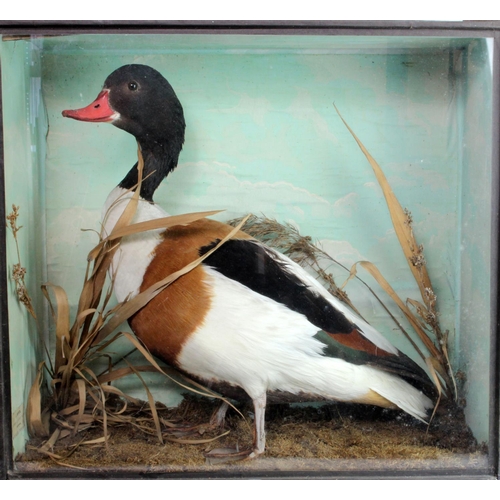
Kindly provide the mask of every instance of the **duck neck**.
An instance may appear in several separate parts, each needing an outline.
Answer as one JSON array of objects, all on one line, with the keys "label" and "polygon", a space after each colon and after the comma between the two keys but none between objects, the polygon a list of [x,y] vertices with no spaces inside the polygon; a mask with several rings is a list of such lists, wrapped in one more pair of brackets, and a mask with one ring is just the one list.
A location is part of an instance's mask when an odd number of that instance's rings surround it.
[{"label": "duck neck", "polygon": [[[177,165],[180,148],[173,148],[171,144],[162,144],[158,143],[150,144],[145,144],[139,141],[144,162],[144,165],[140,195],[144,199],[152,203],[154,193],[163,180]],[[135,191],[138,184],[137,162],[131,169],[120,183],[118,187]]]}]

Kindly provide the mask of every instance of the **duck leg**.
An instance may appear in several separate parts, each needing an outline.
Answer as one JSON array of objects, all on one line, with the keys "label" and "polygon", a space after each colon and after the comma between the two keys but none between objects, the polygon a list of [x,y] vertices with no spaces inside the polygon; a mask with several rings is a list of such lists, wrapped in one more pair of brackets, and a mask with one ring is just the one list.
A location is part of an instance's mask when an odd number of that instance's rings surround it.
[{"label": "duck leg", "polygon": [[[215,449],[205,454],[208,464],[214,464],[240,460],[254,458],[261,454],[265,451],[265,418],[266,394],[265,392],[260,396],[254,399],[253,398],[254,412],[253,449],[242,450],[229,448],[223,448]],[[224,416],[226,409],[223,404],[212,417],[212,421],[216,420],[220,415]]]},{"label": "duck leg", "polygon": [[254,408],[254,429],[253,452],[249,455],[249,459],[257,456],[265,451],[265,419],[266,397],[266,391],[260,396],[253,400]]}]

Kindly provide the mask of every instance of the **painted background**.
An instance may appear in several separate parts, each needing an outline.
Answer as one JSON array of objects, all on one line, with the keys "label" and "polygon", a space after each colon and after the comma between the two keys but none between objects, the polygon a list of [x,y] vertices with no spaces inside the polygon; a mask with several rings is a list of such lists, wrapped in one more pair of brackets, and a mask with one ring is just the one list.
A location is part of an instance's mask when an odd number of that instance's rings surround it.
[{"label": "painted background", "polygon": [[[155,198],[170,214],[224,208],[220,221],[254,212],[292,223],[348,268],[358,260],[372,260],[402,297],[419,297],[390,221],[384,199],[371,168],[333,108],[333,102],[385,172],[402,205],[412,212],[418,241],[424,245],[430,275],[438,295],[442,329],[450,329],[452,362],[471,375],[464,390],[474,403],[467,415],[479,441],[488,439],[488,391],[491,207],[491,73],[486,40],[287,36],[98,36],[65,37],[34,41],[28,48],[38,55],[30,79],[39,78],[41,88],[33,92],[42,99],[47,121],[46,153],[37,169],[42,172],[40,206],[46,245],[37,264],[49,280],[64,287],[75,305],[84,274],[87,251],[97,242],[95,234],[80,229],[98,229],[102,202],[137,159],[134,138],[108,124],[92,124],[63,119],[61,110],[86,106],[96,97],[107,75],[125,63],[151,64],[170,81],[184,107],[187,126],[186,140],[178,168],[158,190]],[[408,354],[412,354],[408,345],[367,291],[353,284],[346,289],[366,318]],[[155,396],[172,404],[179,400],[176,391],[155,378]],[[330,268],[339,284],[348,276],[345,270]],[[3,49],[2,58],[15,57],[12,43]],[[15,198],[14,181],[9,179],[8,201]],[[138,384],[129,381],[131,391]]]}]

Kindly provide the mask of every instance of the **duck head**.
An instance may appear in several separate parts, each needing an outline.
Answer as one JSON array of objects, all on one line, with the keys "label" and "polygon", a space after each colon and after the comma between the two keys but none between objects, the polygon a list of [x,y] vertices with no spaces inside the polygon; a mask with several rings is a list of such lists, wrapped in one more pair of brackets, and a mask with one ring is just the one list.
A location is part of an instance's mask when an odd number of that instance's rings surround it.
[{"label": "duck head", "polygon": [[[144,179],[141,189],[141,196],[151,202],[154,192],[165,176],[177,166],[178,158],[184,142],[185,124],[182,106],[169,82],[156,70],[146,65],[130,64],[119,68],[107,77],[102,90],[94,101],[84,108],[63,111],[62,116],[88,122],[107,122],[134,135],[141,147],[144,163]],[[130,189],[137,184],[137,170],[134,166],[120,184],[122,188]]]}]

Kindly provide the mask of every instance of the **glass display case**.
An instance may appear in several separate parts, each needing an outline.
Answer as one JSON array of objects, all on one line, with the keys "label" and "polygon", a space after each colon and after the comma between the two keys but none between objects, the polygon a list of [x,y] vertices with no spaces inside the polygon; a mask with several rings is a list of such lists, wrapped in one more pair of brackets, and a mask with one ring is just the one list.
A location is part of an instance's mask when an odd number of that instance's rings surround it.
[{"label": "glass display case", "polygon": [[[3,216],[9,218],[2,240],[2,377],[3,474],[12,477],[164,475],[168,477],[243,476],[275,477],[440,476],[498,476],[498,176],[499,86],[498,23],[360,23],[214,25],[125,26],[119,31],[62,25],[53,29],[4,27],[0,46],[3,155]],[[182,106],[186,129],[178,165],[154,192],[154,203],[171,215],[221,210],[208,218],[233,224],[252,213],[243,230],[295,260],[334,294],[360,337],[350,347],[364,351],[363,362],[340,353],[354,366],[377,366],[376,353],[364,348],[367,321],[384,340],[369,339],[379,350],[404,352],[428,379],[430,400],[440,402],[429,426],[397,409],[379,409],[380,398],[357,397],[352,405],[325,396],[285,398],[279,384],[268,391],[266,451],[244,461],[210,454],[211,449],[252,446],[252,430],[260,412],[243,397],[210,385],[207,399],[195,368],[186,380],[159,356],[149,358],[125,321],[116,321],[116,331],[128,332],[103,349],[96,347],[74,375],[63,406],[49,403],[62,385],[64,358],[74,345],[60,334],[63,321],[84,323],[86,315],[97,314],[105,324],[118,302],[105,283],[102,296],[109,300],[101,311],[91,300],[82,314],[81,295],[91,250],[99,244],[103,203],[137,160],[137,141],[106,117],[70,120],[61,113],[94,104],[109,74],[128,64],[147,65],[166,77]],[[280,302],[289,286],[265,268],[265,300]],[[231,404],[223,431],[209,429],[221,393]],[[273,313],[248,311],[242,297],[241,330]],[[216,251],[199,265],[220,271],[230,257]],[[95,400],[81,385],[95,388],[98,379],[105,388]],[[239,278],[246,251],[236,257],[235,274]],[[133,269],[146,251],[139,249],[129,264]],[[307,317],[301,308],[283,299],[287,308]],[[127,405],[136,409],[124,420],[119,420]],[[303,377],[294,365],[288,370],[289,377]],[[265,353],[247,355],[257,365]],[[285,354],[275,354],[274,365],[284,362]],[[240,351],[229,364],[243,363]],[[162,350],[144,342],[153,355]],[[201,367],[204,352],[192,362]],[[104,376],[122,370],[128,376]],[[128,319],[141,316],[139,307]],[[242,285],[252,288],[246,275]]]}]

